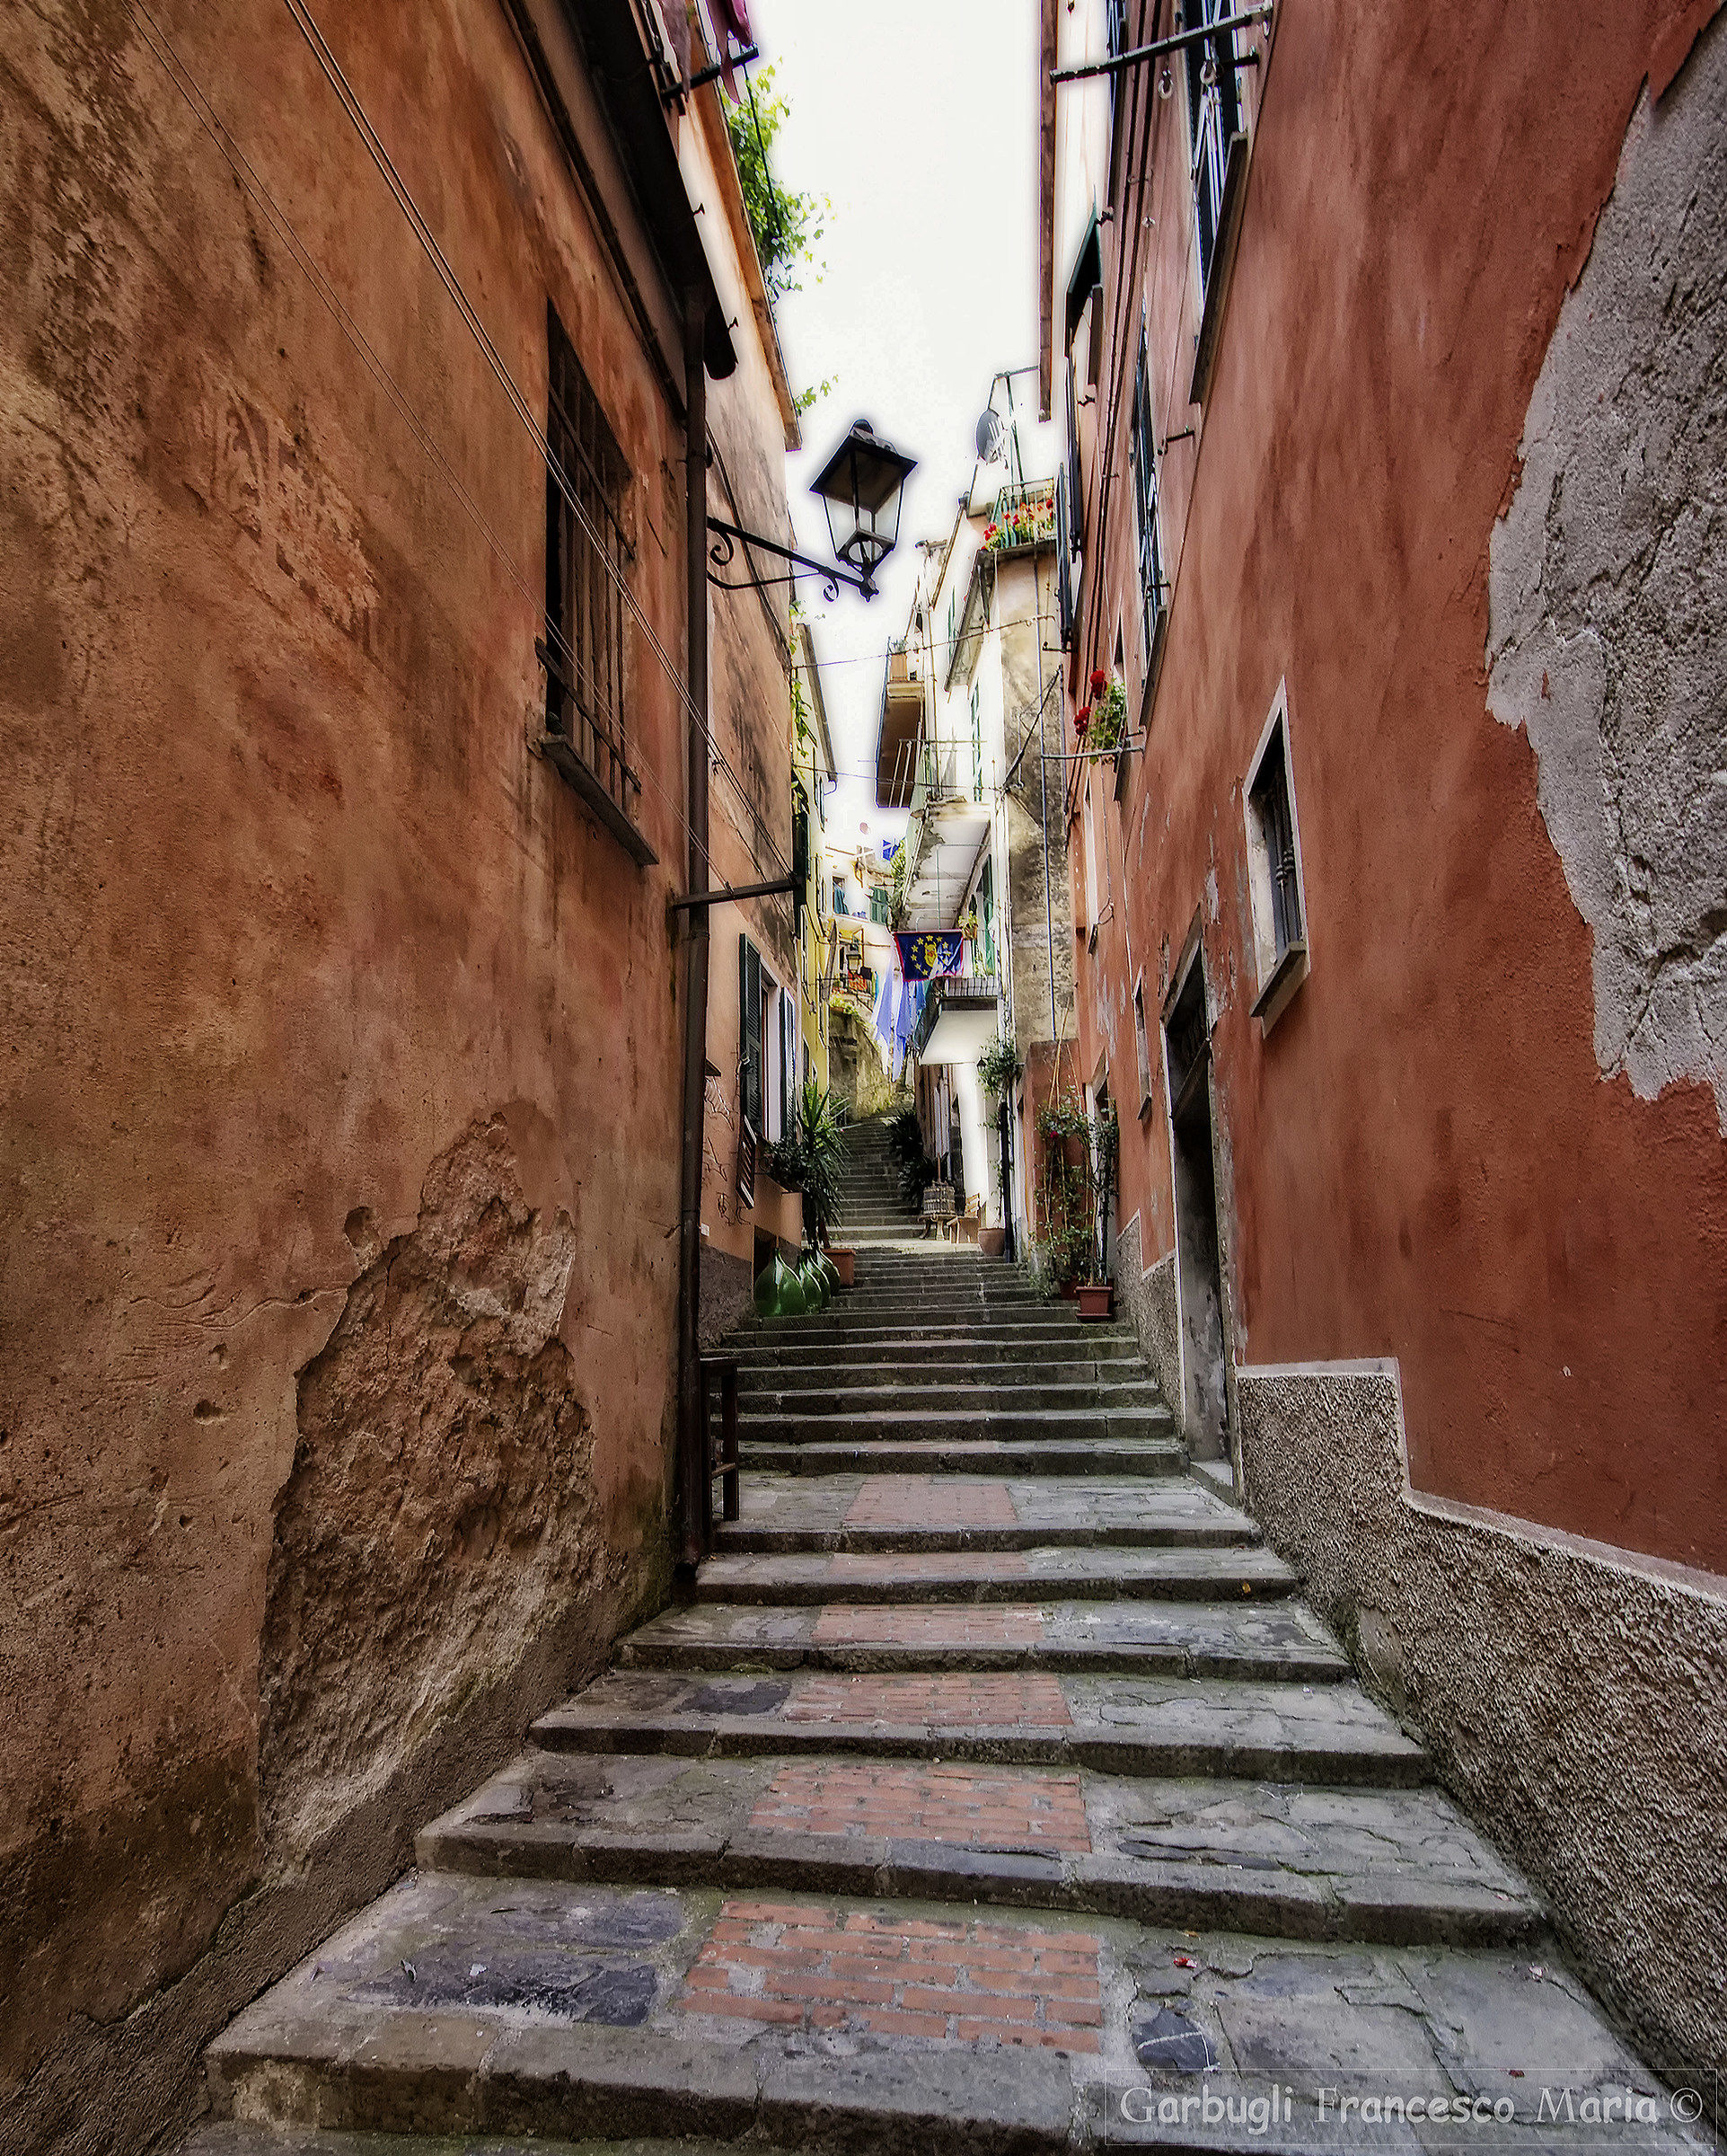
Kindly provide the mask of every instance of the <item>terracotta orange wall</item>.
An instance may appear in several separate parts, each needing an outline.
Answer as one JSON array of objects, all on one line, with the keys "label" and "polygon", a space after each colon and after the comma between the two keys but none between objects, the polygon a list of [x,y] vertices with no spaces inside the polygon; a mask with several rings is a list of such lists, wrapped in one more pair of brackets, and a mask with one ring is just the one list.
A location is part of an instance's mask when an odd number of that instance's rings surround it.
[{"label": "terracotta orange wall", "polygon": [[[334,1335],[364,1269],[422,1220],[464,1138],[498,1176],[498,1233],[526,1235],[545,1263],[551,1361],[589,1494],[541,1617],[576,1614],[563,1631],[454,1669],[454,1690],[555,1686],[581,1672],[659,1574],[673,1383],[680,1053],[667,896],[683,885],[684,726],[674,689],[639,632],[630,632],[630,719],[655,868],[638,870],[527,741],[542,723],[543,467],[284,9],[211,10],[172,0],[155,14],[497,539],[490,544],[118,5],[8,11],[0,25],[0,108],[6,111],[0,258],[0,1557],[4,1557],[4,1926],[17,1986],[6,2038],[9,2086],[47,2051],[72,2106],[96,2100],[80,2044],[116,2043],[163,2105],[224,1997],[215,1979],[176,2021],[172,1990],[239,1899],[289,1862],[260,1808],[260,1644],[278,1507],[304,1462],[295,1380]],[[546,409],[546,300],[553,299],[632,468],[633,587],[676,666],[683,655],[683,438],[500,5],[444,0],[405,13],[334,2],[318,11],[330,42],[535,412]],[[481,1531],[467,1482],[485,1456],[415,1462],[451,1569],[507,1592],[529,1578],[516,1515]],[[240,1996],[331,1920],[328,1905],[246,1944]],[[397,1649],[360,1633],[355,1671]],[[388,1870],[398,1819],[365,1860]],[[484,1740],[507,1742],[525,1692]],[[447,1278],[455,1308],[485,1282]]]},{"label": "terracotta orange wall", "polygon": [[[1541,817],[1529,739],[1489,715],[1485,676],[1489,535],[1515,481],[1523,416],[1569,281],[1579,271],[1652,56],[1713,12],[1636,0],[1565,12],[1402,4],[1286,10],[1264,80],[1244,225],[1200,440],[1168,452],[1164,534],[1176,596],[1147,748],[1107,828],[1123,907],[1079,968],[1082,1068],[1107,1048],[1122,1099],[1133,1091],[1132,980],[1143,967],[1150,1016],[1197,910],[1219,1017],[1214,1039],[1237,1359],[1245,1364],[1398,1356],[1415,1487],[1684,1564],[1726,1571],[1727,1155],[1707,1087],[1679,1083],[1649,1101],[1598,1072],[1590,941]],[[1311,976],[1267,1038],[1248,1012],[1255,987],[1240,787],[1280,680],[1285,678],[1313,959]],[[1140,1128],[1123,1118],[1122,1218],[1141,1212],[1147,1265],[1172,1248],[1168,1138],[1161,1089]],[[1164,110],[1153,194],[1161,245],[1150,262],[1167,339],[1189,268],[1179,93]],[[1074,658],[1075,681],[1110,655],[1117,597],[1132,590],[1123,414],[1105,605]],[[1185,402],[1185,347],[1159,409],[1159,437],[1203,420]],[[1083,860],[1075,849],[1074,913],[1083,918]],[[1111,282],[1111,311],[1139,319]]]}]

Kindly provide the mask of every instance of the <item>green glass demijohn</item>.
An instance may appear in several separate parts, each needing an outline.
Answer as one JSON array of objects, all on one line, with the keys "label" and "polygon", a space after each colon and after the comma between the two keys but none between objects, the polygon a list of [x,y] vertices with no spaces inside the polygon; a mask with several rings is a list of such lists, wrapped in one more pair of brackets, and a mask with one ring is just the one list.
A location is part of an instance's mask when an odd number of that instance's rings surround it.
[{"label": "green glass demijohn", "polygon": [[797,1277],[804,1288],[806,1309],[812,1312],[826,1309],[833,1296],[815,1252],[806,1252],[797,1268]]},{"label": "green glass demijohn", "polygon": [[764,1318],[783,1317],[804,1314],[808,1305],[803,1286],[797,1273],[785,1263],[777,1250],[771,1261],[756,1280],[754,1301],[757,1314]]},{"label": "green glass demijohn", "polygon": [[837,1265],[830,1254],[824,1250],[819,1255],[824,1278],[828,1286],[830,1300],[840,1291],[843,1285]]}]

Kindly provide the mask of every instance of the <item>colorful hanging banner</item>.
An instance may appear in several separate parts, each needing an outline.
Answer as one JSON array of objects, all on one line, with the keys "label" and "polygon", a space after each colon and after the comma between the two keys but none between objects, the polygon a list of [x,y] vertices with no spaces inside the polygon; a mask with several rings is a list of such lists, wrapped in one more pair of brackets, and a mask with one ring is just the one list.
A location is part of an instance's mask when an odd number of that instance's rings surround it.
[{"label": "colorful hanging banner", "polygon": [[906,982],[919,982],[961,974],[965,957],[965,938],[959,931],[946,932],[906,932],[894,933],[902,972]]}]

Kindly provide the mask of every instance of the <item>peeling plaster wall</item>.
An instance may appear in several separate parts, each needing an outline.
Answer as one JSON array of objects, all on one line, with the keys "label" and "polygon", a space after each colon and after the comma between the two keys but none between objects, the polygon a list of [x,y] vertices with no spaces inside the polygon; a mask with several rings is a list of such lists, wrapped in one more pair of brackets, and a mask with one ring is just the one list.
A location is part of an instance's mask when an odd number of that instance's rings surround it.
[{"label": "peeling plaster wall", "polygon": [[[683,883],[685,726],[673,684],[633,628],[624,657],[642,826],[659,863],[640,871],[540,756],[545,473],[285,9],[249,17],[174,0],[151,11],[411,407],[407,422],[115,0],[0,9],[0,1954],[13,1978],[0,2039],[0,2148],[121,2156],[189,2113],[207,2035],[411,1860],[411,1831],[517,1743],[530,1717],[604,1660],[616,1630],[663,1591],[673,1394],[680,1054],[669,897]],[[497,0],[372,11],[338,0],[321,15],[340,62],[533,410],[545,409],[547,300],[555,304],[628,464],[632,588],[673,659],[683,650],[683,425],[514,33]],[[782,422],[757,354],[715,417],[751,508],[776,472]],[[738,710],[780,676],[768,623],[715,620],[716,676]]]},{"label": "peeling plaster wall", "polygon": [[1518,490],[1493,533],[1489,587],[1489,709],[1506,724],[1525,728],[1538,761],[1538,799],[1573,902],[1593,933],[1594,1050],[1603,1077],[1626,1074],[1643,1100],[1687,1077],[1709,1084],[1727,1134],[1727,27],[1717,22],[1659,106],[1643,93],[1626,135],[1612,193],[1596,224],[1588,265],[1564,305],[1524,421]]},{"label": "peeling plaster wall", "polygon": [[1322,1370],[1239,1368],[1236,1379],[1247,1502],[1274,1546],[1304,1573],[1308,1594],[1380,1696],[1427,1737],[1449,1787],[1546,1895],[1568,1947],[1658,2067],[1708,2069],[1727,2056],[1727,1948],[1720,1922],[1721,1883],[1727,1875],[1727,1596],[1652,1568],[1632,1568],[1601,1549],[1538,1538],[1514,1522],[1440,1516],[1410,1502],[1405,1491],[1402,1409],[1395,1368],[1339,1365]]}]

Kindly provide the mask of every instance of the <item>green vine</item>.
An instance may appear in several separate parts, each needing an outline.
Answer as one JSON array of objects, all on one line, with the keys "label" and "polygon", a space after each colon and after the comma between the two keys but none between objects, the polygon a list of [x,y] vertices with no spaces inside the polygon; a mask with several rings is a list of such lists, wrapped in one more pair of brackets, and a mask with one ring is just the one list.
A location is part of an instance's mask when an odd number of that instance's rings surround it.
[{"label": "green vine", "polygon": [[[771,148],[790,110],[788,99],[774,94],[775,67],[767,64],[745,77],[744,102],[727,109],[727,124],[745,206],[770,300],[775,306],[787,293],[802,290],[800,266],[816,263],[815,247],[822,239],[833,208],[829,200],[784,187],[773,175]],[[825,384],[805,394],[810,403],[831,385]]]},{"label": "green vine", "polygon": [[998,1098],[1008,1091],[1020,1074],[1023,1067],[1016,1042],[1010,1035],[1000,1035],[979,1055],[976,1066],[980,1084],[988,1094]]}]

